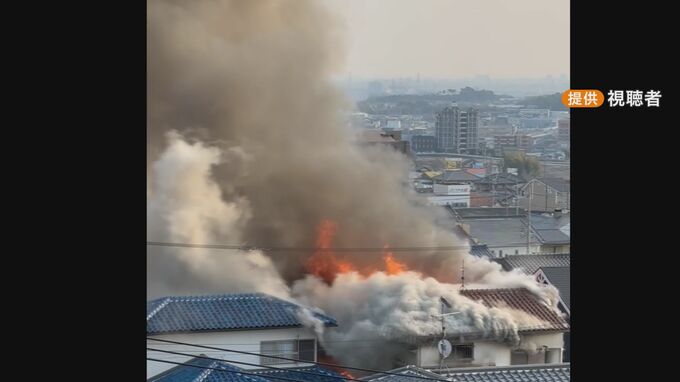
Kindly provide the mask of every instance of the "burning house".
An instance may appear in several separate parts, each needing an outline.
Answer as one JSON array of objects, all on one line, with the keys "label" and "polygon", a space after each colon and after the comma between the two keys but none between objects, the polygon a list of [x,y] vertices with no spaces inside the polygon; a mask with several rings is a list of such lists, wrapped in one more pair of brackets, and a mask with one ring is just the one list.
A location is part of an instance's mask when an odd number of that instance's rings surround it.
[{"label": "burning house", "polygon": [[[552,361],[561,345],[551,333],[569,329],[545,311],[556,298],[530,275],[502,271],[501,265],[471,255],[468,241],[458,239],[439,221],[448,218],[444,210],[429,206],[404,182],[411,165],[406,155],[380,147],[394,144],[394,137],[380,137],[378,144],[363,144],[349,134],[340,117],[345,101],[330,80],[339,59],[335,42],[340,26],[325,11],[320,2],[300,0],[283,5],[278,1],[245,2],[224,0],[207,2],[150,1],[148,9],[148,66],[147,89],[148,171],[147,240],[178,245],[147,246],[147,258],[148,336],[189,342],[245,344],[265,356],[247,362],[263,365],[269,352],[294,353],[306,361],[321,343],[327,355],[341,364],[386,369],[401,359],[424,365],[436,363],[431,353],[433,341],[441,335],[441,324],[431,316],[440,312],[439,297],[445,297],[460,314],[447,320],[447,332],[458,346],[458,355],[468,354],[467,364],[508,364],[541,359]],[[514,288],[488,296],[457,293],[463,262],[467,282],[490,288]],[[314,306],[324,311],[301,316],[294,314],[295,306]],[[149,363],[150,373],[160,372],[166,365]],[[164,297],[198,295],[203,297]]]}]

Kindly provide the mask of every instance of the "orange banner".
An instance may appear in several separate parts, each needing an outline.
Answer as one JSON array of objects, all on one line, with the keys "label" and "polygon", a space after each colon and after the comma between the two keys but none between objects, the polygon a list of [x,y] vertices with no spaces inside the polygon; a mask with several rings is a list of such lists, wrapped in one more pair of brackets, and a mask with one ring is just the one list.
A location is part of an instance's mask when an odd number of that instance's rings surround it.
[{"label": "orange banner", "polygon": [[569,108],[594,108],[602,106],[605,100],[604,95],[601,91],[593,89],[579,90],[580,89],[566,90],[562,95],[562,103]]}]

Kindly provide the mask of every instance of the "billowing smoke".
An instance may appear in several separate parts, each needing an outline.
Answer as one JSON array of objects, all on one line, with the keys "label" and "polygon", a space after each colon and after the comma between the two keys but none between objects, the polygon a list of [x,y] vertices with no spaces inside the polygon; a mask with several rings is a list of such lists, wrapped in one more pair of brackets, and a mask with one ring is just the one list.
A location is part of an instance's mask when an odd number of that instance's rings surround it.
[{"label": "billowing smoke", "polygon": [[[499,265],[467,256],[464,244],[435,222],[444,218],[438,210],[424,206],[404,182],[409,165],[404,156],[387,148],[358,146],[340,117],[349,106],[328,79],[342,65],[342,27],[314,0],[192,1],[150,0],[148,8],[148,171],[149,175],[148,232],[149,241],[210,244],[241,244],[292,249],[274,252],[187,248],[148,247],[148,297],[180,293],[264,292],[318,306],[337,318],[343,328],[323,334],[329,351],[344,361],[364,362],[343,358],[341,344],[356,338],[388,338],[433,333],[439,326],[428,316],[436,312],[439,295],[449,296],[466,314],[451,325],[482,330],[501,337],[513,337],[525,317],[503,310],[487,309],[456,294],[452,283],[458,280],[462,260],[466,258],[466,281],[503,287],[526,285],[538,291],[527,276],[501,273]],[[410,272],[389,275],[379,272],[370,276],[353,273],[340,274],[331,286],[308,274],[310,250],[317,242],[317,229],[323,221],[334,221],[332,247],[407,247],[460,246],[460,250],[403,252],[393,254]],[[375,252],[345,252],[334,254],[358,269],[382,269],[382,255]]]},{"label": "billowing smoke", "polygon": [[[235,198],[228,202],[222,199],[220,189],[211,176],[213,166],[229,161],[229,157],[239,155],[237,150],[227,151],[207,147],[199,142],[189,144],[176,134],[168,133],[169,145],[153,167],[153,196],[148,203],[148,236],[163,242],[190,243],[241,242],[241,233],[250,216],[250,210],[246,198]],[[160,252],[151,247],[147,265],[150,272],[148,282],[148,294],[153,295],[182,292],[211,292],[221,290],[241,291],[246,292],[255,290],[285,297],[288,293],[288,288],[278,274],[270,258],[258,251],[214,250],[195,248],[163,248]]]},{"label": "billowing smoke", "polygon": [[[331,287],[312,275],[294,283],[292,294],[302,303],[320,308],[333,316],[341,323],[350,323],[327,331],[324,337],[324,345],[330,355],[346,364],[360,364],[376,368],[390,368],[394,359],[408,353],[409,345],[420,344],[423,340],[433,344],[441,337],[440,306],[440,297],[444,297],[451,305],[451,311],[460,312],[456,315],[445,317],[445,325],[449,333],[466,333],[471,337],[493,338],[517,345],[521,345],[518,333],[519,328],[544,327],[546,323],[524,312],[507,308],[489,308],[478,302],[474,302],[458,293],[460,285],[447,284],[414,272],[406,272],[394,275],[377,272],[365,278],[353,272],[338,275]],[[553,305],[557,298],[554,290],[541,290],[546,304]],[[529,282],[522,283],[523,278],[517,274],[512,274],[516,277],[512,286],[522,285],[532,289],[538,286]]]}]

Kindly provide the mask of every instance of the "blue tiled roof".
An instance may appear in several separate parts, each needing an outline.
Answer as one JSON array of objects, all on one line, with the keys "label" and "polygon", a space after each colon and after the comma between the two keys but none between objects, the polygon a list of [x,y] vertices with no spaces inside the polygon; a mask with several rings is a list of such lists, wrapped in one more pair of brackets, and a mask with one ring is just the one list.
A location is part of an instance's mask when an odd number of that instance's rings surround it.
[{"label": "blue tiled roof", "polygon": [[[295,327],[302,326],[298,313],[303,307],[262,293],[251,293],[249,294],[233,294],[198,296],[181,296],[167,297],[147,302],[147,334],[154,334],[172,332],[205,331],[273,328],[282,327]],[[314,316],[320,319],[327,326],[338,326],[334,318],[314,312]]]},{"label": "blue tiled roof", "polygon": [[[224,362],[208,359],[196,357],[184,363],[184,365],[180,365],[147,380],[149,382],[272,382],[272,381],[256,376],[238,373],[245,370]],[[229,372],[222,372],[218,370],[225,370]],[[282,382],[280,379],[276,382]],[[193,365],[191,366],[183,366],[185,365]]]},{"label": "blue tiled roof", "polygon": [[453,382],[566,382],[570,381],[570,364],[564,364],[523,365],[522,366],[473,368],[464,368],[454,372],[444,373]]},{"label": "blue tiled roof", "polygon": [[[263,369],[248,371],[259,375],[265,378],[272,376],[293,379],[302,382],[343,382],[343,380],[338,378],[340,375],[330,370],[315,365],[308,367],[292,368],[275,370],[271,369]],[[271,379],[272,382],[279,382],[284,381],[279,379]],[[296,371],[304,371],[305,373],[294,372]],[[318,375],[312,375],[307,373],[320,374]]]},{"label": "blue tiled roof", "polygon": [[[272,377],[277,377],[291,379],[302,382],[342,382],[341,376],[333,371],[317,366],[274,370],[268,369],[245,370],[225,362],[197,357],[151,378],[146,382],[286,382],[286,380]],[[306,373],[314,373],[320,375],[311,375]],[[294,372],[303,370],[305,373]],[[229,372],[220,372],[224,370]]]},{"label": "blue tiled roof", "polygon": [[439,379],[443,381],[446,381],[445,377],[413,365],[409,365],[396,369],[390,370],[389,372],[394,374],[376,374],[362,378],[362,380],[374,382],[424,382],[424,378]]}]

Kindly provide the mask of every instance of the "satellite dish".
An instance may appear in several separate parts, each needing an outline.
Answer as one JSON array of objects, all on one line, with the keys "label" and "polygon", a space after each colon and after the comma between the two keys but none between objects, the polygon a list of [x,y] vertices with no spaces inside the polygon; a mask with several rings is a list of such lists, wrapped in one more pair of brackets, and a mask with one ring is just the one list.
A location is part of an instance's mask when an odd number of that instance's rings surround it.
[{"label": "satellite dish", "polygon": [[447,340],[445,339],[441,339],[438,344],[438,348],[439,354],[443,357],[441,358],[446,358],[450,355],[452,351],[452,347],[451,343]]}]

